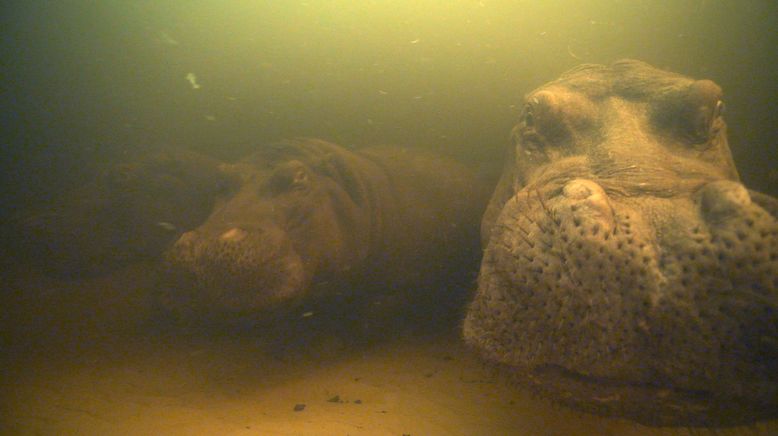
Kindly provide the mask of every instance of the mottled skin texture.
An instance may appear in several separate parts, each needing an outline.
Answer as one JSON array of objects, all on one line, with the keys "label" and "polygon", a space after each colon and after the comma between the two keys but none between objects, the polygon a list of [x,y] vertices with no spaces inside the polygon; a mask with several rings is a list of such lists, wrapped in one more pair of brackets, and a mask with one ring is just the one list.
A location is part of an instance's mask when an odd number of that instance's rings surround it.
[{"label": "mottled skin texture", "polygon": [[134,261],[157,258],[184,232],[197,226],[207,218],[219,196],[229,193],[236,181],[219,169],[220,162],[182,149],[150,153],[145,156],[109,166],[88,183],[68,192],[53,203],[20,213],[14,223],[19,255],[39,265],[47,272],[54,275],[74,278],[106,273]]},{"label": "mottled skin texture", "polygon": [[485,247],[476,296],[469,307],[463,328],[465,340],[486,358],[544,396],[583,411],[630,418],[648,425],[729,426],[778,417],[778,227],[775,198],[749,191],[739,183],[726,138],[721,90],[715,83],[664,72],[637,61],[621,61],[609,66],[585,65],[526,95],[524,112],[512,135],[514,142],[506,168],[482,221],[482,239]]},{"label": "mottled skin texture", "polygon": [[460,281],[477,266],[478,245],[477,228],[485,198],[478,182],[466,168],[449,160],[421,152],[389,147],[366,148],[355,152],[318,139],[299,139],[262,147],[258,152],[225,169],[242,180],[236,193],[223,201],[201,226],[183,235],[164,256],[171,283],[162,299],[167,308],[200,319],[218,314],[233,319],[266,313],[338,294],[340,303],[356,306],[366,295],[372,304],[377,304],[378,293],[386,297],[379,304],[410,310],[437,304],[442,307],[461,299],[450,284]]}]

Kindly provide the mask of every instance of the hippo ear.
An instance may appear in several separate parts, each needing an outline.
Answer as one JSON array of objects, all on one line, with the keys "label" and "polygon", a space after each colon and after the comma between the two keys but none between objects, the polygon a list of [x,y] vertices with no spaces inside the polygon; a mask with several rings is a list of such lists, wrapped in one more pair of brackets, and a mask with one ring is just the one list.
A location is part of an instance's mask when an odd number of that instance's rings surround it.
[{"label": "hippo ear", "polygon": [[104,184],[113,188],[124,187],[136,180],[138,169],[137,165],[130,163],[121,163],[107,170],[100,175],[101,180]]},{"label": "hippo ear", "polygon": [[709,80],[700,80],[692,82],[689,86],[669,92],[658,99],[655,105],[652,115],[656,124],[672,132],[693,146],[700,148],[707,148],[711,141],[724,126],[723,118],[724,106],[721,89],[713,82]]},{"label": "hippo ear", "polygon": [[749,190],[752,201],[761,207],[769,213],[775,218],[778,219],[778,199],[766,194],[757,191]]},{"label": "hippo ear", "polygon": [[355,167],[355,162],[349,162],[346,157],[340,155],[335,153],[328,153],[322,160],[317,168],[320,173],[332,179],[347,193],[354,203],[360,206],[364,205],[367,194],[366,189]]}]

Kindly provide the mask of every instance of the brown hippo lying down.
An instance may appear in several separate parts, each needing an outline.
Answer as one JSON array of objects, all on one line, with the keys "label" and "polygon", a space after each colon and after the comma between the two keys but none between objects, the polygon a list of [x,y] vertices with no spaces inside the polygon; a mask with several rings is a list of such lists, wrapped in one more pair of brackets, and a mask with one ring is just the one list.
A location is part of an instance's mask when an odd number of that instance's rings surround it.
[{"label": "brown hippo lying down", "polygon": [[[230,165],[192,153],[172,152],[154,154],[133,162],[113,166],[91,183],[27,218],[20,233],[24,235],[26,251],[50,272],[73,277],[104,273],[138,259],[160,259],[162,278],[159,295],[164,317],[180,316],[188,320],[232,320],[277,312],[325,297],[337,297],[336,305],[370,306],[382,315],[403,310],[407,317],[427,317],[424,307],[451,309],[464,303],[466,288],[475,275],[480,254],[478,243],[478,223],[488,196],[470,170],[448,159],[422,152],[390,147],[369,148],[354,152],[319,139],[299,139],[261,147],[255,154]],[[343,310],[354,320],[366,312]]]},{"label": "brown hippo lying down", "polygon": [[[219,204],[203,225],[182,235],[164,255],[166,269],[171,280],[163,299],[168,309],[200,319],[214,316],[235,319],[283,306],[287,308],[337,295],[341,304],[356,306],[363,296],[370,300],[367,304],[399,305],[403,310],[462,303],[463,293],[454,289],[466,289],[468,273],[473,278],[481,252],[478,246],[478,222],[487,197],[470,171],[455,162],[429,154],[392,147],[367,148],[354,152],[318,139],[298,139],[267,146],[237,163],[222,168],[242,181],[238,190]],[[377,293],[387,298],[374,300]]]},{"label": "brown hippo lying down", "polygon": [[778,200],[746,189],[740,182],[728,148],[720,87],[708,80],[696,80],[659,70],[638,61],[619,61],[610,66],[582,65],[527,95],[523,114],[512,135],[514,143],[504,173],[481,224],[486,249],[479,276],[477,295],[469,307],[463,329],[466,341],[486,358],[544,396],[583,411],[630,418],[649,425],[729,426],[778,417]]},{"label": "brown hippo lying down", "polygon": [[210,213],[218,196],[226,195],[234,188],[235,182],[229,175],[219,170],[219,162],[195,153],[179,150],[159,151],[126,162],[110,165],[87,184],[68,192],[54,202],[19,214],[14,221],[14,233],[17,237],[17,255],[38,265],[51,275],[75,278],[106,273],[134,261],[156,258],[185,231],[195,227],[205,220]]}]

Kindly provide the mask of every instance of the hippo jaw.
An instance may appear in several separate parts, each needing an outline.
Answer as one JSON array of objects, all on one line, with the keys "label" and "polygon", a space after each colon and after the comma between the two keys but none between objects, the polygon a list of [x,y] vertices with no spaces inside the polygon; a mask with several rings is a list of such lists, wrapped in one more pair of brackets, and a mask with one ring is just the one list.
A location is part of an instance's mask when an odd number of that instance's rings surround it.
[{"label": "hippo jaw", "polygon": [[309,286],[311,278],[301,257],[281,230],[273,227],[245,230],[240,227],[230,227],[215,237],[202,236],[202,230],[184,233],[165,256],[166,269],[175,287],[175,301],[167,304],[177,307],[191,305],[196,310],[208,309],[233,313],[251,313],[261,311],[295,299]]},{"label": "hippo jaw", "polygon": [[506,366],[523,382],[559,402],[590,412],[628,417],[652,425],[735,425],[775,414],[778,396],[778,312],[775,304],[778,284],[778,221],[752,201],[741,184],[730,181],[703,182],[691,195],[679,198],[648,197],[637,200],[606,191],[594,180],[578,178],[554,187],[524,188],[508,201],[495,222],[480,273],[478,291],[464,324],[464,337],[490,360]]}]

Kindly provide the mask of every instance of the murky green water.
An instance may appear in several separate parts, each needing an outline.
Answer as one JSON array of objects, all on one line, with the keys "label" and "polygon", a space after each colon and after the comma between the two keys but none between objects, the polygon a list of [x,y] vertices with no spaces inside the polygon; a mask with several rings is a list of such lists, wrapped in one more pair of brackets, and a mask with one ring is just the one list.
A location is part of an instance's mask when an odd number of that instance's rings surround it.
[{"label": "murky green water", "polygon": [[[389,143],[439,152],[470,164],[490,179],[498,169],[524,93],[582,62],[608,63],[627,56],[695,77],[713,79],[724,88],[731,148],[743,179],[749,187],[778,196],[778,76],[778,5],[768,1],[460,1],[428,0],[400,1],[104,1],[5,1],[0,8],[2,75],[0,79],[0,219],[23,207],[44,202],[91,177],[102,164],[147,148],[184,147],[230,161],[246,154],[264,142],[295,136],[317,136],[351,147]],[[685,434],[686,430],[659,430],[562,411],[496,381],[458,342],[454,325],[428,338],[406,338],[360,349],[326,341],[307,355],[276,354],[252,337],[149,337],[136,328],[148,307],[148,276],[139,265],[104,278],[73,282],[53,280],[14,266],[4,267],[0,311],[3,345],[0,391],[2,432],[28,434],[498,434]],[[732,431],[736,434],[767,434],[778,431],[773,424]]]},{"label": "murky green water", "polygon": [[463,159],[489,162],[501,155],[524,93],[582,62],[606,63],[628,56],[699,78],[712,78],[725,89],[733,153],[751,187],[776,193],[776,81],[775,77],[778,7],[767,1],[547,1],[245,1],[197,1],[5,2],[2,7],[4,75],[3,112],[3,191],[14,200],[30,191],[45,192],[92,169],[93,161],[144,145],[179,144],[223,157],[238,157],[264,141],[293,136],[315,136],[352,146],[380,143],[396,143],[443,151]]}]

